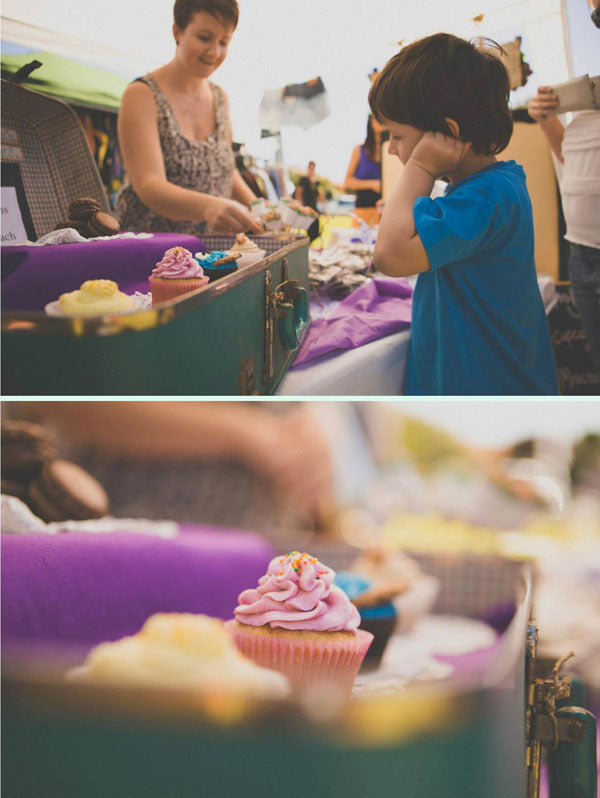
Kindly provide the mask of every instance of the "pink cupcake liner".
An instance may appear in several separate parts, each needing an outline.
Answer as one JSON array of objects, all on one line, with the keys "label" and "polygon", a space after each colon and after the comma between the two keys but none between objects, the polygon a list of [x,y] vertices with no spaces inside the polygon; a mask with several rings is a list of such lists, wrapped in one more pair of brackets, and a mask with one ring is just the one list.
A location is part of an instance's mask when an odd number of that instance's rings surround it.
[{"label": "pink cupcake liner", "polygon": [[152,295],[152,300],[153,304],[170,300],[195,290],[207,284],[210,279],[205,275],[199,278],[181,279],[173,279],[149,277]]},{"label": "pink cupcake liner", "polygon": [[293,689],[301,690],[316,685],[326,683],[334,683],[336,689],[349,695],[363,660],[373,638],[372,634],[360,629],[355,630],[353,639],[335,640],[331,642],[319,639],[304,639],[300,637],[278,636],[276,628],[266,635],[243,631],[234,619],[226,623],[239,650],[257,664],[281,672],[288,678]]}]

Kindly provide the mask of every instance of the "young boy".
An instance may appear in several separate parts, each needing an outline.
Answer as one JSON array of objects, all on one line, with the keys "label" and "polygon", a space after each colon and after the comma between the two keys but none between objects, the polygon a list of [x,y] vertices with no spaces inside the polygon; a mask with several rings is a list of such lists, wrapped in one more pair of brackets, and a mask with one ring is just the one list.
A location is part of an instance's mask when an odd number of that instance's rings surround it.
[{"label": "young boy", "polygon": [[[369,101],[374,114],[390,132],[390,149],[405,165],[382,216],[373,259],[377,269],[393,277],[419,274],[413,297],[412,327],[404,393],[415,395],[517,395],[558,394],[558,385],[549,331],[536,277],[532,212],[522,167],[512,161],[497,161],[495,155],[506,147],[512,132],[512,120],[508,109],[509,79],[503,63],[494,55],[450,34],[437,34],[408,45],[388,62],[371,87]],[[435,178],[446,176],[451,182],[443,197],[429,199]]]}]

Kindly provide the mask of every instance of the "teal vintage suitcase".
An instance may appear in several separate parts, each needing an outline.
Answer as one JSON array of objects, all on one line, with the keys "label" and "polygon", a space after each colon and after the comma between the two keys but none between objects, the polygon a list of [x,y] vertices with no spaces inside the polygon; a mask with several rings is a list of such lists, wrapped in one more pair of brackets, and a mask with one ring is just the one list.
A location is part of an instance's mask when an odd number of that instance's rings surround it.
[{"label": "teal vintage suitcase", "polygon": [[[266,254],[265,258],[190,295],[146,311],[82,321],[47,317],[41,306],[24,310],[4,300],[11,275],[3,268],[2,367],[3,395],[261,395],[273,393],[284,375],[308,326],[308,237],[284,236],[254,238]],[[58,220],[65,218],[70,200],[82,196],[94,196],[107,208],[103,187],[78,118],[66,103],[2,80],[3,174],[11,174],[29,237],[33,240],[51,230]],[[230,248],[234,237],[207,236],[201,238],[207,250]],[[89,277],[82,268],[82,282]],[[147,264],[148,274],[154,264]]]},{"label": "teal vintage suitcase", "polygon": [[[235,795],[256,798],[282,792],[289,798],[367,798],[526,798],[525,727],[525,639],[531,601],[530,574],[509,564],[508,573],[499,565],[486,571],[505,584],[516,611],[480,678],[473,682],[431,682],[361,698],[338,712],[322,694],[310,698],[259,702],[248,697],[214,692],[197,694],[80,684],[63,680],[68,661],[61,662],[57,651],[43,659],[5,663],[3,702],[3,785],[9,795],[43,795],[49,798],[123,796],[130,798],[230,798]],[[468,605],[470,583],[461,591],[452,565],[436,571],[445,577],[441,595],[445,611]],[[479,595],[490,584],[492,600],[496,600],[498,583],[477,580]]]},{"label": "teal vintage suitcase", "polygon": [[[255,239],[267,253],[266,258],[188,295],[144,311],[84,320],[50,317],[39,311],[7,311],[2,317],[2,378],[4,395],[266,395],[274,392],[289,366],[308,325],[308,238],[276,240],[268,237]],[[206,236],[202,239],[209,250],[233,245],[233,238]]]}]

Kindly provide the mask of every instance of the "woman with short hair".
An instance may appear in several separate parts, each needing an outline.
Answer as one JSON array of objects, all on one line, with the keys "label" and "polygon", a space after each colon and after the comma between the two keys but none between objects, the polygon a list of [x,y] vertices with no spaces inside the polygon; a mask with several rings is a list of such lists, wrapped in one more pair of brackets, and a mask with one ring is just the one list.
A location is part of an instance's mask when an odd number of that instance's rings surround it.
[{"label": "woman with short hair", "polygon": [[172,61],[136,80],[128,86],[123,96],[118,123],[119,140],[128,180],[117,195],[115,211],[124,230],[156,232],[179,232],[183,234],[261,232],[260,225],[247,208],[255,196],[235,169],[227,95],[209,79],[226,58],[230,42],[238,22],[239,11],[237,0],[175,0],[173,33],[177,50]]}]

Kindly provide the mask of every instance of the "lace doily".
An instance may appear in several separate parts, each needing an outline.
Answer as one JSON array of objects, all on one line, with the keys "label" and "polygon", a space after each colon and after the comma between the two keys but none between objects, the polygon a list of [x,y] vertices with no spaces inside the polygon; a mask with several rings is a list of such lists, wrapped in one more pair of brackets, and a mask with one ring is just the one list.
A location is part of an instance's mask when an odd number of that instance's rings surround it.
[{"label": "lace doily", "polygon": [[109,516],[99,519],[83,521],[70,521],[46,523],[34,514],[22,500],[14,496],[2,494],[1,501],[2,523],[2,533],[19,535],[28,534],[47,534],[51,535],[66,532],[82,532],[96,534],[103,534],[117,531],[122,532],[151,535],[167,539],[174,538],[179,535],[179,525],[173,521],[120,518]]},{"label": "lace doily", "polygon": [[110,236],[101,236],[90,238],[83,237],[78,231],[73,228],[63,228],[61,229],[52,231],[42,236],[36,242],[26,241],[5,245],[8,246],[42,246],[72,243],[86,243],[92,241],[97,241],[119,239],[144,239],[153,237],[153,233],[141,233],[125,232]]}]

